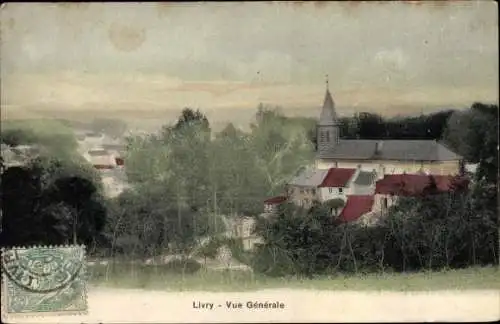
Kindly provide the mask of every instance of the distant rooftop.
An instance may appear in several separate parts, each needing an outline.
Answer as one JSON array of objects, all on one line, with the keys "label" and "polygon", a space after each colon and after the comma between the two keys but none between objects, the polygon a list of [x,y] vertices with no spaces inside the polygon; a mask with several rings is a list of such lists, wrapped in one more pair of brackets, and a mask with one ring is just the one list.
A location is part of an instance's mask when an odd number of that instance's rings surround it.
[{"label": "distant rooftop", "polygon": [[103,149],[91,149],[93,150],[89,150],[88,153],[91,156],[106,156],[110,154],[107,150]]}]

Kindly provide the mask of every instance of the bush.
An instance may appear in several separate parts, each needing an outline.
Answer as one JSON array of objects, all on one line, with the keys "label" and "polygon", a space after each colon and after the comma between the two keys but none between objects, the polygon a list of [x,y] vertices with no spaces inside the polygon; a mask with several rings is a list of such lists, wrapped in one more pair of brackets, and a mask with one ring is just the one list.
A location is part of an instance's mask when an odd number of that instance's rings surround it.
[{"label": "bush", "polygon": [[176,272],[177,273],[192,274],[197,272],[202,266],[200,263],[195,260],[191,259],[175,259],[165,264],[165,269],[168,271]]},{"label": "bush", "polygon": [[290,257],[286,251],[276,246],[273,246],[269,244],[264,244],[257,247],[256,251],[251,263],[252,268],[255,272],[264,274],[273,277],[278,277],[285,276],[290,274],[294,274],[297,272],[295,268],[294,260]]}]

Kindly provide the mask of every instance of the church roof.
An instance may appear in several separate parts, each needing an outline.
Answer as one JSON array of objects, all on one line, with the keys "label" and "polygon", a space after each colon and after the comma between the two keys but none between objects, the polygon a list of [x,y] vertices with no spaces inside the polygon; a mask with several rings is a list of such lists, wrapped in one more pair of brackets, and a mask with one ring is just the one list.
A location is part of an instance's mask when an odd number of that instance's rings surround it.
[{"label": "church roof", "polygon": [[325,96],[323,105],[318,125],[323,126],[336,125],[337,121],[337,115],[335,109],[335,105],[330,92],[327,88],[325,95]]},{"label": "church roof", "polygon": [[319,169],[305,169],[304,171],[298,174],[295,178],[290,181],[289,185],[307,187],[318,187],[323,181],[329,170]]},{"label": "church roof", "polygon": [[451,161],[460,160],[462,157],[451,151],[442,144],[434,140],[356,140],[358,139],[348,140],[339,140],[337,145],[331,151],[325,152],[320,152],[318,157],[323,159],[370,160],[389,160],[412,161]]}]

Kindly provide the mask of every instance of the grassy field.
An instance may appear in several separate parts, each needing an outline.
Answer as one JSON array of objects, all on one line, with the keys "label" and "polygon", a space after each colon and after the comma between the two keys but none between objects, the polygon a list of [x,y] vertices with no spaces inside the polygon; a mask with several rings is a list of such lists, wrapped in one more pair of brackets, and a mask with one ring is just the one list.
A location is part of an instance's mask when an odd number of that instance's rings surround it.
[{"label": "grassy field", "polygon": [[439,272],[397,273],[376,274],[352,276],[343,275],[323,276],[312,279],[286,278],[273,278],[242,271],[211,271],[201,270],[193,274],[183,274],[172,273],[159,266],[122,265],[118,267],[109,267],[106,277],[107,266],[100,265],[88,267],[89,280],[91,285],[117,288],[128,288],[173,291],[247,291],[278,288],[307,289],[334,290],[379,290],[402,291],[443,290],[485,289],[500,289],[500,272],[497,267],[472,268]]}]

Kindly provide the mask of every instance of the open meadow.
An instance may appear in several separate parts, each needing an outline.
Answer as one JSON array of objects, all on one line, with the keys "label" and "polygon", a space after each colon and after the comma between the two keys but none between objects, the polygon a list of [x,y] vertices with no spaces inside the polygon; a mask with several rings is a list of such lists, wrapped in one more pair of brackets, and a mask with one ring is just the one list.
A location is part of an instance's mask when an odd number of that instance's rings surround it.
[{"label": "open meadow", "polygon": [[469,268],[465,269],[434,272],[396,273],[346,275],[338,274],[327,276],[316,276],[312,279],[302,279],[295,277],[270,277],[248,271],[218,271],[202,269],[193,274],[183,274],[165,270],[163,266],[141,265],[95,265],[88,268],[89,282],[93,286],[113,288],[141,289],[171,291],[255,291],[265,289],[278,289],[282,288],[293,289],[379,291],[416,291],[439,290],[476,290],[491,289],[500,291],[500,273],[498,267]]}]

